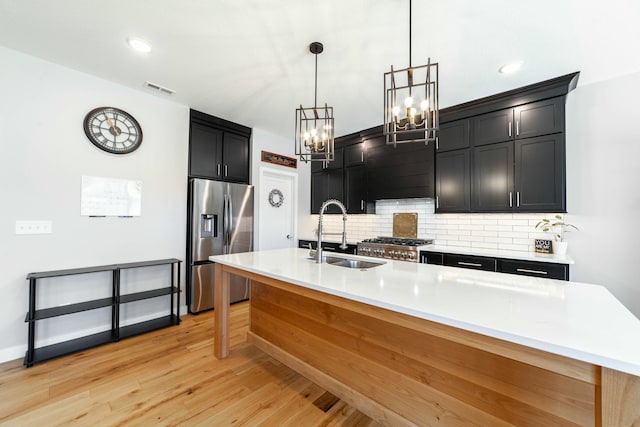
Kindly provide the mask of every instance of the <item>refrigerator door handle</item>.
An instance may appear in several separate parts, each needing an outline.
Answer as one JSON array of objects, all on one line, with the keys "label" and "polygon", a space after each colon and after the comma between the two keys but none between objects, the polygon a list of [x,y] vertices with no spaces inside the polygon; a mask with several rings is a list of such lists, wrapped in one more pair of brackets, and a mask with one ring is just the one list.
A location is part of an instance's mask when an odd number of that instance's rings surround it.
[{"label": "refrigerator door handle", "polygon": [[232,199],[229,195],[228,202],[228,221],[227,226],[228,238],[227,240],[228,244],[227,249],[229,254],[231,250],[231,242],[232,236],[231,238],[233,227],[234,229],[233,222],[233,204]]},{"label": "refrigerator door handle", "polygon": [[227,202],[227,196],[225,193],[223,196],[223,216],[222,214],[223,220],[222,234],[223,242],[223,254],[227,254],[228,253],[227,244],[227,230],[228,224],[227,217],[228,213]]}]

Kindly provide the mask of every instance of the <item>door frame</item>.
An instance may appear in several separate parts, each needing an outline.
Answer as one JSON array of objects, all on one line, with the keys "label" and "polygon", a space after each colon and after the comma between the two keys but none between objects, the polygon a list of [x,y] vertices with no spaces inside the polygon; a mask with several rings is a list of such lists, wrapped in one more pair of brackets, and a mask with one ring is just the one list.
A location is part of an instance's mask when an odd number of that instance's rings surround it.
[{"label": "door frame", "polygon": [[292,247],[297,247],[296,240],[297,240],[298,218],[298,173],[281,170],[263,166],[259,166],[259,183],[256,187],[255,191],[257,200],[257,204],[254,200],[254,208],[256,212],[256,222],[254,230],[255,229],[259,231],[255,235],[255,246],[256,250],[261,250],[260,233],[260,222],[262,218],[261,203],[262,198],[268,197],[267,190],[262,188],[262,184],[266,175],[278,177],[292,178],[292,193],[291,208],[293,232],[293,239]]}]

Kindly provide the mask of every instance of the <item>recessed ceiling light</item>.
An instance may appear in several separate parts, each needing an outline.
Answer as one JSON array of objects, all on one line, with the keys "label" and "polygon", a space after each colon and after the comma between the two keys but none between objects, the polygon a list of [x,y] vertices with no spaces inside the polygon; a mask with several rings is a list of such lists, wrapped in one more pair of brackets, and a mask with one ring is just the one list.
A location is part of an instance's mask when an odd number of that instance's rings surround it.
[{"label": "recessed ceiling light", "polygon": [[151,47],[148,43],[143,40],[135,38],[128,38],[127,40],[130,46],[134,49],[140,52],[147,53],[151,52]]},{"label": "recessed ceiling light", "polygon": [[506,64],[500,67],[498,71],[501,73],[506,74],[513,73],[520,69],[523,63],[522,61],[518,61],[520,62],[515,62]]}]

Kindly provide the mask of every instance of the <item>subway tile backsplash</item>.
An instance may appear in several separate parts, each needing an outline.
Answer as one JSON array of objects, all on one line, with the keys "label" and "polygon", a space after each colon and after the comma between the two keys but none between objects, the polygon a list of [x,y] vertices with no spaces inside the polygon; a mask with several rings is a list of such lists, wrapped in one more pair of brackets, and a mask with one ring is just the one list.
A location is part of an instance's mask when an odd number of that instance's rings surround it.
[{"label": "subway tile backsplash", "polygon": [[[539,238],[551,240],[553,235],[535,229],[535,225],[543,218],[551,218],[556,214],[527,214],[523,213],[505,214],[435,214],[434,199],[419,199],[380,200],[376,202],[376,215],[349,215],[347,222],[347,234],[349,242],[356,242],[372,237],[392,235],[393,212],[418,212],[418,238],[434,239],[436,244],[444,246],[534,252],[534,239]],[[342,215],[325,215],[323,219],[325,232],[342,232]],[[318,215],[312,215],[312,223],[317,225]],[[311,235],[315,235],[314,229]]]}]

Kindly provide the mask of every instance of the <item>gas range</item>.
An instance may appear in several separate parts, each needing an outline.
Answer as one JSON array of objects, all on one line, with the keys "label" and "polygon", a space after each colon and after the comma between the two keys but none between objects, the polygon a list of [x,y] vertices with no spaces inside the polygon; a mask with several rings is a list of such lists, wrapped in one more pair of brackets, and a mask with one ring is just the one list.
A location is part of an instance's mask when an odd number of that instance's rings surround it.
[{"label": "gas range", "polygon": [[427,245],[433,244],[433,240],[429,239],[401,238],[391,237],[379,237],[371,239],[366,239],[357,244],[357,251],[358,255],[407,261],[412,262],[419,262],[419,251]]}]

